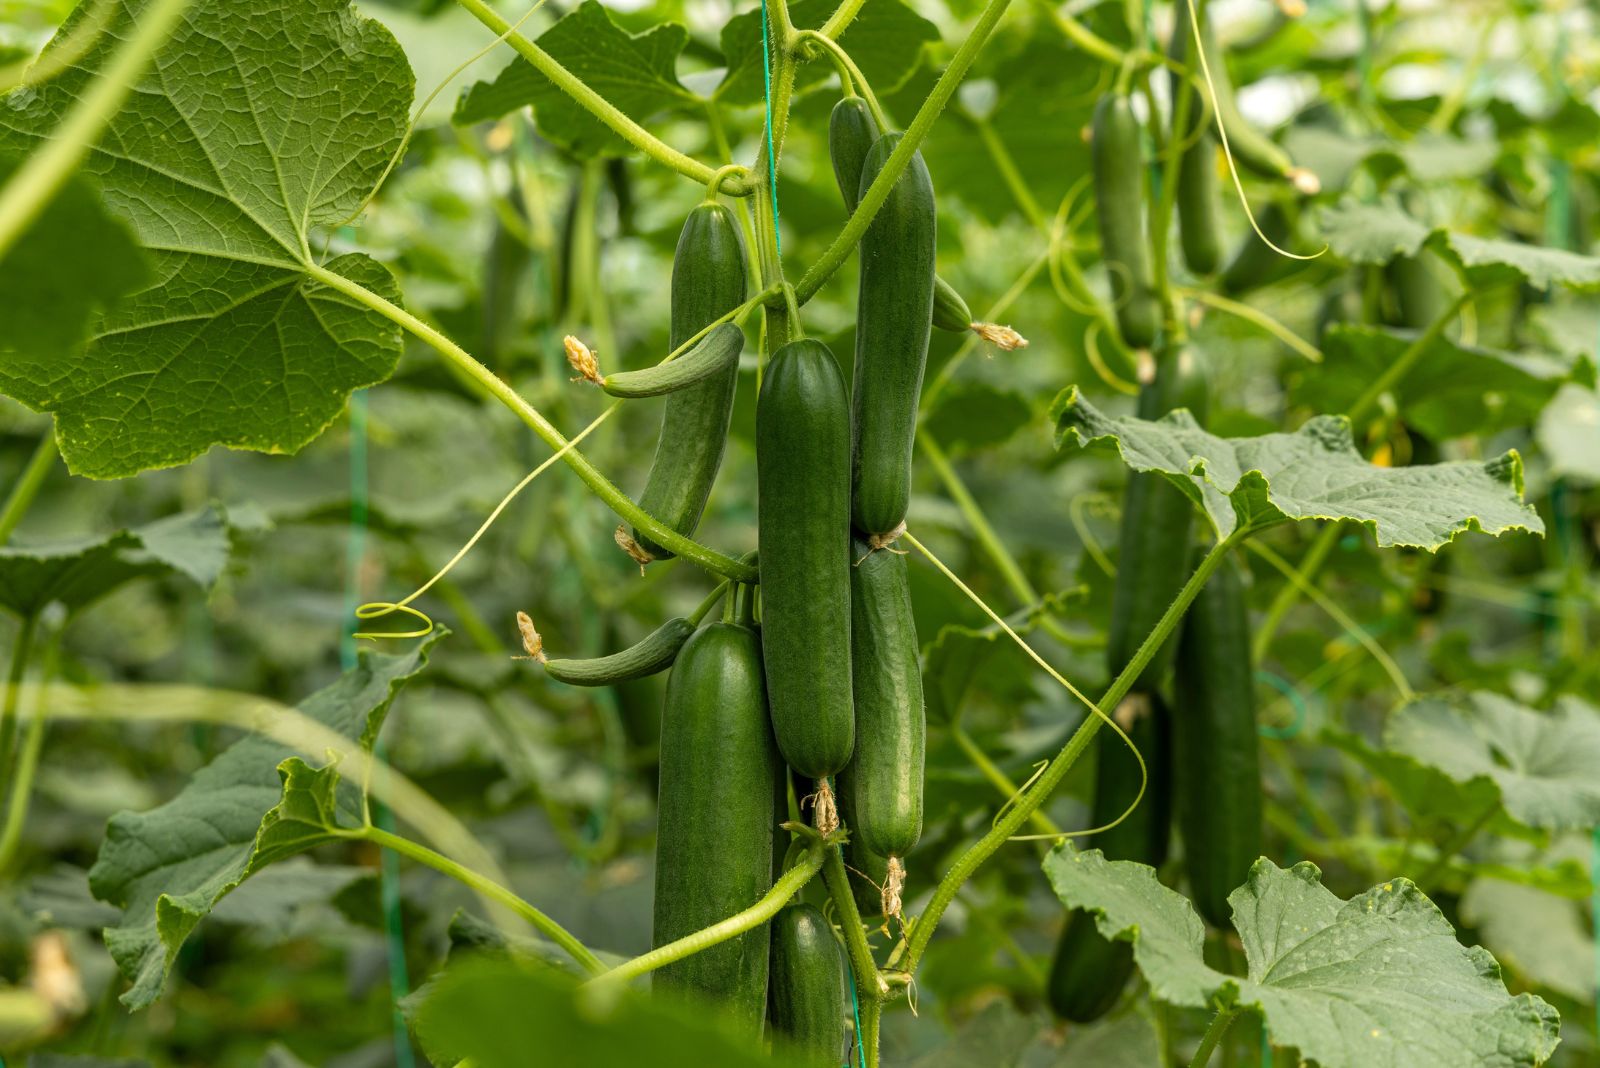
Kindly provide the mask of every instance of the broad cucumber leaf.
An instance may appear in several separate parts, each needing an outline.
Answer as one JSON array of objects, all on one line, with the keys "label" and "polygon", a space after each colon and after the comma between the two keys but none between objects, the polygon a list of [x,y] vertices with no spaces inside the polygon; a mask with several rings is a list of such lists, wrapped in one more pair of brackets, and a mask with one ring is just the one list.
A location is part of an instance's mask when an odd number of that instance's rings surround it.
[{"label": "broad cucumber leaf", "polygon": [[[1386,749],[1445,776],[1454,783],[1487,796],[1490,804],[1500,803],[1510,817],[1525,826],[1545,830],[1580,829],[1600,825],[1600,710],[1574,696],[1562,696],[1550,712],[1536,711],[1492,692],[1477,692],[1458,704],[1431,698],[1418,701],[1391,716],[1383,736]],[[1466,819],[1484,810],[1458,813]]]},{"label": "broad cucumber leaf", "polygon": [[1322,211],[1320,218],[1321,235],[1335,255],[1354,264],[1383,264],[1398,256],[1414,256],[1427,244],[1466,273],[1477,287],[1519,280],[1539,290],[1559,286],[1583,290],[1600,289],[1600,257],[1497,239],[1487,239],[1427,225],[1415,219],[1394,201],[1367,203],[1347,199]]},{"label": "broad cucumber leaf", "polygon": [[1583,1004],[1595,1003],[1596,943],[1585,920],[1586,905],[1539,889],[1495,878],[1485,877],[1472,880],[1460,901],[1462,922],[1474,926],[1499,959],[1524,978]]},{"label": "broad cucumber leaf", "polygon": [[1294,125],[1285,132],[1282,143],[1296,163],[1313,171],[1326,191],[1347,188],[1351,173],[1364,164],[1383,173],[1403,169],[1420,183],[1429,183],[1476,178],[1489,171],[1501,154],[1501,144],[1494,138],[1465,139],[1449,135],[1422,133],[1406,141],[1360,137],[1321,126]]},{"label": "broad cucumber leaf", "polygon": [[[122,908],[121,922],[105,931],[106,946],[132,985],[120,1000],[134,1010],[149,1006],[160,996],[168,971],[182,943],[219,900],[261,867],[327,840],[339,808],[353,803],[348,791],[340,793],[335,762],[315,768],[279,742],[253,734],[237,742],[194,775],[177,797],[146,813],[119,813],[110,822],[89,882],[96,897]],[[351,751],[368,752],[399,689],[424,668],[429,648],[443,635],[438,632],[405,655],[368,655],[337,681],[302,701],[298,711],[351,740]]]},{"label": "broad cucumber leaf", "polygon": [[[352,12],[348,0],[270,0],[250,6],[249,19],[221,0],[194,3],[84,163],[83,172],[98,182],[106,210],[129,228],[148,254],[154,283],[103,311],[85,347],[68,351],[25,344],[0,352],[0,389],[36,410],[54,412],[63,455],[74,473],[108,479],[187,462],[214,445],[273,452],[295,452],[322,431],[342,409],[350,390],[387,379],[400,355],[400,329],[382,315],[313,277],[319,233],[355,214],[400,144],[413,94],[412,74],[401,49],[385,28]],[[0,152],[23,155],[43,143],[112,57],[150,0],[122,0],[112,5],[111,23],[76,64],[44,85],[17,89],[0,101]],[[394,303],[401,299],[389,269],[366,256],[351,253],[319,265]],[[55,39],[70,37],[88,7],[81,6]]]},{"label": "broad cucumber leaf", "polygon": [[133,578],[176,572],[207,588],[221,576],[230,549],[227,526],[220,515],[209,508],[196,512],[172,516],[136,529],[118,531],[105,537],[32,546],[0,545],[0,606],[22,617],[35,616],[52,602],[60,602],[70,614],[84,608]]},{"label": "broad cucumber leaf", "polygon": [[[34,222],[0,258],[0,321],[6,324],[0,339],[0,368],[14,352],[61,353],[72,351],[84,343],[94,319],[129,293],[148,284],[151,270],[145,256],[122,221],[108,216],[92,183],[80,177],[70,179]],[[9,181],[18,161],[0,155],[0,187]],[[92,255],[63,255],[63,250],[92,251]]]},{"label": "broad cucumber leaf", "polygon": [[[877,0],[864,6],[838,38],[879,96],[899,89],[916,70],[922,58],[923,44],[940,40],[939,28],[901,0]],[[729,19],[722,29],[721,45],[728,71],[713,96],[729,104],[753,104],[763,99],[764,91],[761,40],[761,14],[758,7]],[[789,6],[790,19],[798,29],[819,29],[838,6],[834,0],[801,0]],[[823,55],[799,70],[796,87],[803,88],[818,83],[833,74],[835,68]]]},{"label": "broad cucumber leaf", "polygon": [[1390,880],[1344,902],[1321,885],[1319,868],[1306,861],[1285,871],[1263,857],[1253,866],[1247,883],[1229,897],[1247,963],[1247,976],[1238,978],[1211,969],[1203,959],[1204,926],[1188,901],[1159,882],[1153,868],[1132,862],[1107,861],[1099,851],[1079,852],[1064,844],[1047,855],[1043,866],[1057,894],[1067,906],[1091,911],[1103,936],[1132,942],[1135,959],[1158,1000],[1199,1009],[1221,1002],[1260,1012],[1274,1044],[1293,1048],[1321,1068],[1458,1068],[1467,1064],[1515,1068],[1538,1065],[1551,1055],[1558,1041],[1559,1020],[1554,1009],[1531,993],[1510,997],[1493,957],[1480,947],[1463,947],[1442,912],[1407,879]]},{"label": "broad cucumber leaf", "polygon": [[[1434,441],[1470,435],[1486,435],[1533,422],[1570,373],[1570,364],[1561,358],[1535,353],[1522,354],[1459,344],[1442,337],[1433,343],[1391,390],[1406,421]],[[1369,385],[1417,339],[1417,332],[1342,323],[1329,328],[1323,339],[1324,363],[1304,368],[1292,394],[1301,403],[1331,410],[1346,410],[1357,401]]]},{"label": "broad cucumber leaf", "polygon": [[767,1053],[758,1037],[745,1035],[720,1020],[712,1005],[687,1006],[625,990],[601,995],[581,989],[570,977],[552,969],[494,956],[453,964],[414,995],[407,1006],[422,1048],[436,1064],[452,1064],[469,1059],[476,1068],[524,1068],[532,1062],[554,1065],[650,1065],[654,1068],[765,1068],[794,1068],[805,1063],[778,1050]]},{"label": "broad cucumber leaf", "polygon": [[[664,111],[698,106],[698,99],[679,82],[674,68],[687,40],[687,30],[675,23],[665,23],[636,36],[619,27],[598,0],[587,0],[536,38],[536,43],[568,70],[629,117],[641,123]],[[462,125],[497,118],[520,107],[532,106],[536,123],[547,137],[583,156],[631,152],[625,142],[520,56],[501,71],[493,81],[476,83],[461,93],[452,121]]]},{"label": "broad cucumber leaf", "polygon": [[1600,483],[1600,389],[1569,382],[1562,387],[1538,417],[1537,438],[1554,474],[1590,483]]},{"label": "broad cucumber leaf", "polygon": [[1542,533],[1542,523],[1533,507],[1522,501],[1522,468],[1515,450],[1487,463],[1453,462],[1397,468],[1378,467],[1363,459],[1353,445],[1349,422],[1342,417],[1318,416],[1293,432],[1224,439],[1202,430],[1187,410],[1179,409],[1153,422],[1132,416],[1108,417],[1089,404],[1074,385],[1058,396],[1052,408],[1057,445],[1098,446],[1115,450],[1134,471],[1163,473],[1204,510],[1220,538],[1287,520],[1346,519],[1359,521],[1373,532],[1379,546],[1410,546],[1435,551],[1463,531],[1474,530],[1494,535],[1516,529]]}]

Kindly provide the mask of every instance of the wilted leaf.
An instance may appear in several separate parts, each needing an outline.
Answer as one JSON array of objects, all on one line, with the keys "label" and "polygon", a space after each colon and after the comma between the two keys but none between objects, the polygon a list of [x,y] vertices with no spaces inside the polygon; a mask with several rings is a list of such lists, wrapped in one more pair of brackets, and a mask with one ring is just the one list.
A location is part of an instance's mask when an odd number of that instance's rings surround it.
[{"label": "wilted leaf", "polygon": [[1532,995],[1509,996],[1493,958],[1484,949],[1463,947],[1439,909],[1406,879],[1385,882],[1345,902],[1323,887],[1316,866],[1305,862],[1285,871],[1264,858],[1254,864],[1248,882],[1229,897],[1247,961],[1247,978],[1213,971],[1203,960],[1204,926],[1187,900],[1160,883],[1153,868],[1131,862],[1109,862],[1097,851],[1081,853],[1062,845],[1046,856],[1045,871],[1065,905],[1093,912],[1102,935],[1132,942],[1136,961],[1158,1000],[1196,1008],[1208,1007],[1216,999],[1260,1012],[1275,1044],[1292,1047],[1323,1068],[1455,1068],[1472,1063],[1516,1068],[1540,1064],[1556,1047],[1559,1021],[1553,1008]]},{"label": "wilted leaf", "polygon": [[1349,422],[1342,417],[1318,416],[1294,432],[1235,439],[1221,439],[1200,428],[1190,413],[1181,409],[1153,422],[1131,416],[1108,418],[1083,399],[1074,385],[1062,393],[1051,408],[1059,445],[1099,446],[1115,450],[1133,470],[1162,472],[1205,510],[1220,538],[1287,520],[1352,519],[1370,528],[1380,546],[1411,546],[1435,550],[1468,529],[1496,534],[1515,529],[1543,532],[1536,510],[1521,501],[1522,481],[1520,460],[1514,451],[1486,463],[1454,462],[1398,468],[1379,467],[1364,460],[1353,446]]}]

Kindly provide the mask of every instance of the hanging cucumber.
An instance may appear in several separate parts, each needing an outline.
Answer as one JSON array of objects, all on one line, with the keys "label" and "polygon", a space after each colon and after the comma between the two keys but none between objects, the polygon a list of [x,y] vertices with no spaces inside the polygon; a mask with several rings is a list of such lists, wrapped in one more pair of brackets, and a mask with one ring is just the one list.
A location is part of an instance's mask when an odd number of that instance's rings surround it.
[{"label": "hanging cucumber", "polygon": [[847,763],[854,746],[854,716],[851,692],[849,511],[850,461],[849,405],[843,378],[833,354],[817,340],[801,339],[781,347],[768,363],[758,400],[756,439],[759,521],[759,567],[762,608],[762,644],[773,726],[785,760],[797,772],[814,780],[834,775]]},{"label": "hanging cucumber", "polygon": [[548,674],[559,681],[573,685],[591,687],[606,686],[655,674],[671,666],[685,644],[696,631],[697,624],[687,618],[674,616],[633,646],[613,654],[591,659],[546,659],[543,665]]},{"label": "hanging cucumber", "polygon": [[1261,784],[1248,607],[1238,564],[1230,560],[1217,569],[1186,612],[1178,650],[1173,690],[1174,793],[1191,898],[1202,917],[1218,928],[1227,929],[1232,917],[1227,895],[1245,882],[1262,846]]},{"label": "hanging cucumber", "polygon": [[[1174,121],[1180,106],[1187,107],[1186,120],[1181,128],[1174,122],[1170,143],[1175,146],[1187,145],[1179,160],[1176,182],[1176,204],[1180,242],[1185,264],[1194,274],[1208,276],[1217,271],[1222,259],[1217,143],[1208,118],[1209,102],[1195,91],[1191,80],[1174,71],[1168,77]],[[1186,3],[1180,1],[1167,53],[1180,66],[1188,63],[1192,38]]]},{"label": "hanging cucumber", "polygon": [[[663,711],[656,858],[653,946],[665,945],[749,907],[771,888],[775,828],[773,802],[780,766],[767,715],[759,638],[749,624],[721,622],[703,627],[685,644],[669,678]],[[657,984],[721,1002],[748,1029],[758,1032],[766,1006],[769,934],[764,926],[665,966],[655,973]]]},{"label": "hanging cucumber", "polygon": [[868,852],[899,861],[918,843],[922,824],[925,718],[918,646],[905,558],[897,553],[871,550],[866,541],[854,540],[851,591],[852,686],[856,719],[856,747],[850,763],[839,776],[841,804],[848,817],[852,843],[859,842]]},{"label": "hanging cucumber", "polygon": [[[853,463],[852,518],[858,530],[871,535],[888,535],[902,524],[908,510],[918,405],[928,349],[932,308],[936,233],[936,211],[931,179],[919,153],[911,161],[862,238],[853,388]],[[901,138],[890,132],[873,144],[861,174],[862,189],[870,185]]]},{"label": "hanging cucumber", "polygon": [[[1091,838],[1088,846],[1102,850],[1108,859],[1131,860],[1159,867],[1167,856],[1171,807],[1168,784],[1171,780],[1170,715],[1156,694],[1140,694],[1126,701],[1118,711],[1119,722],[1144,757],[1149,780],[1143,800],[1122,823]],[[1063,1018],[1085,1024],[1103,1015],[1115,1004],[1134,968],[1130,942],[1110,942],[1101,936],[1088,912],[1075,911],[1069,915],[1057,945],[1046,992],[1052,1009]],[[1123,741],[1107,730],[1100,732],[1111,744],[1099,746],[1091,820],[1096,827],[1107,824],[1122,814],[1135,799],[1141,780],[1139,765]]]},{"label": "hanging cucumber", "polygon": [[612,396],[629,399],[653,397],[675,393],[712,378],[724,377],[736,371],[738,360],[744,345],[743,331],[734,322],[724,322],[715,327],[692,347],[672,361],[631,371],[613,373],[599,377],[597,383],[603,391]]},{"label": "hanging cucumber", "polygon": [[1128,348],[1147,349],[1154,343],[1160,325],[1161,307],[1154,289],[1145,235],[1144,206],[1144,167],[1139,126],[1126,93],[1114,91],[1102,95],[1092,120],[1092,168],[1103,259],[1108,275],[1119,331]]},{"label": "hanging cucumber", "polygon": [[841,951],[834,932],[820,910],[809,904],[794,904],[781,910],[771,924],[771,992],[768,1016],[775,1042],[805,1063],[822,1068],[837,1068],[846,1055],[848,995]]},{"label": "hanging cucumber", "polygon": [[[690,536],[696,529],[722,461],[737,380],[736,358],[717,374],[667,397],[655,455],[639,505],[677,533]],[[674,349],[743,302],[746,295],[747,260],[741,228],[732,212],[721,204],[705,201],[689,213],[676,248],[672,273],[670,346]],[[635,528],[633,538],[646,553],[660,560],[673,555]]]},{"label": "hanging cucumber", "polygon": [[[836,104],[830,117],[829,138],[830,154],[837,183],[847,209],[853,211],[865,186],[860,180],[868,153],[879,136],[879,131],[865,101],[859,97],[845,97]],[[931,325],[945,331],[962,333],[974,328],[972,313],[964,298],[946,281],[936,276],[934,282],[934,298],[931,314]]]}]

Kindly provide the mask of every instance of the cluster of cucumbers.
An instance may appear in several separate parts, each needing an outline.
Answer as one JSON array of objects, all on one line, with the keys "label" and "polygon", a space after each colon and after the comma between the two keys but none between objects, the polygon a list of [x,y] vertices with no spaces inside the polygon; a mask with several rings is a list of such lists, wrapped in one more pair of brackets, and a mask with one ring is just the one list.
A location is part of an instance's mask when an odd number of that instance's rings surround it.
[{"label": "cluster of cucumbers", "polygon": [[[758,584],[734,583],[719,623],[674,617],[630,649],[594,660],[546,660],[549,675],[576,685],[605,685],[670,669],[662,717],[653,943],[663,946],[756,904],[784,869],[778,835],[794,797],[817,797],[816,823],[825,834],[843,820],[852,867],[887,883],[858,899],[892,912],[907,855],[921,834],[925,721],[919,655],[905,556],[888,548],[906,521],[920,392],[932,326],[966,331],[972,318],[960,296],[935,276],[936,200],[921,154],[914,156],[862,238],[854,379],[848,387],[834,354],[819,340],[801,337],[777,348],[765,365],[757,406]],[[726,319],[747,297],[748,258],[738,219],[712,196],[690,213],[676,247],[671,286],[671,345],[700,339],[677,359],[645,371],[606,375],[573,361],[601,387],[616,396],[666,396],[657,449],[639,504],[686,537],[697,528],[723,457],[736,384],[743,331]],[[837,934],[815,905],[796,902],[762,927],[658,969],[655,984],[719,1003],[729,1015],[825,1064],[840,1064],[849,1041],[847,970]],[[838,184],[850,211],[881,171],[901,136],[881,130],[862,98],[842,98],[830,122],[830,146]],[[665,558],[667,550],[636,529],[631,538],[645,558]]]}]

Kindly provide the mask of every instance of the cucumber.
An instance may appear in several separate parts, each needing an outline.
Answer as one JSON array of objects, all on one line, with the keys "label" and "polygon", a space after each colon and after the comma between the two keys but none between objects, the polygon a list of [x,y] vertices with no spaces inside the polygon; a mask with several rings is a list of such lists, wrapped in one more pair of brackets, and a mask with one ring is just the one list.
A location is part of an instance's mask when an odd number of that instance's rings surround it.
[{"label": "cucumber", "polygon": [[1239,567],[1231,559],[1215,571],[1186,613],[1179,644],[1173,690],[1174,793],[1191,898],[1202,918],[1226,931],[1232,918],[1227,895],[1244,883],[1262,848],[1262,804],[1248,608]]},{"label": "cucumber", "polygon": [[1121,92],[1104,93],[1096,107],[1092,123],[1092,167],[1103,260],[1107,269],[1119,332],[1129,349],[1148,349],[1154,342],[1160,325],[1161,309],[1154,288],[1145,235],[1144,204],[1145,179],[1140,130],[1128,97]]},{"label": "cucumber", "polygon": [[776,1045],[795,1055],[802,1063],[829,1068],[837,1068],[846,1057],[848,994],[840,947],[831,927],[819,909],[809,904],[794,904],[783,909],[773,920],[771,934],[771,990],[769,1020]]},{"label": "cucumber", "polygon": [[[1121,724],[1143,755],[1149,777],[1143,801],[1121,824],[1090,839],[1089,845],[1115,860],[1133,860],[1159,868],[1167,856],[1171,810],[1169,787],[1171,781],[1170,716],[1160,698],[1152,692],[1125,703],[1118,716],[1133,714],[1131,720]],[[1100,1017],[1114,1005],[1134,968],[1130,943],[1110,942],[1100,935],[1090,914],[1077,910],[1068,917],[1053,958],[1046,995],[1054,1011],[1067,1020],[1084,1024]],[[1091,819],[1095,827],[1116,819],[1134,801],[1141,779],[1138,764],[1124,742],[1109,730],[1102,730],[1098,738],[1098,761]]]},{"label": "cucumber", "polygon": [[[692,536],[699,522],[721,463],[732,412],[737,375],[736,360],[716,375],[670,395],[665,402],[656,451],[639,504],[644,510],[678,533]],[[712,322],[739,306],[746,298],[747,258],[741,229],[733,213],[719,203],[705,202],[690,211],[676,247],[672,274],[670,348],[675,349]],[[633,539],[650,555],[661,560],[674,555],[634,528]]]},{"label": "cucumber", "polygon": [[[869,150],[879,136],[879,130],[864,100],[859,97],[845,97],[836,104],[830,117],[829,134],[830,155],[837,183],[847,210],[853,211],[865,186],[860,180]],[[934,282],[934,299],[931,314],[931,325],[945,331],[962,333],[972,329],[973,316],[964,298],[948,282],[936,276]]]},{"label": "cucumber", "polygon": [[[685,644],[669,678],[663,712],[652,946],[665,945],[749,907],[771,888],[775,828],[773,802],[780,766],[767,716],[759,638],[752,628],[724,621],[703,627]],[[718,1001],[747,1029],[758,1032],[765,1008],[768,978],[768,930],[763,926],[659,969],[655,974],[656,989],[671,988]]]},{"label": "cucumber", "polygon": [[[1238,165],[1267,177],[1303,181],[1288,153],[1246,118],[1239,109],[1222,51],[1209,21],[1201,19],[1200,36],[1216,99],[1216,112],[1214,120],[1224,125],[1229,149]],[[1171,52],[1176,61],[1188,64],[1194,38],[1187,1],[1176,4],[1176,13]],[[1197,61],[1193,65],[1195,77],[1204,80],[1201,65]],[[1182,39],[1181,52],[1177,43]]]},{"label": "cucumber", "polygon": [[698,627],[684,616],[670,619],[633,646],[613,654],[593,659],[553,659],[545,661],[544,668],[551,677],[568,684],[589,687],[606,686],[655,674],[671,666],[685,644]]},{"label": "cucumber", "polygon": [[[1172,71],[1169,80],[1174,119],[1180,100],[1187,100],[1187,118],[1181,130],[1174,124],[1170,143],[1190,145],[1179,159],[1176,183],[1176,203],[1180,244],[1185,264],[1195,275],[1208,276],[1217,271],[1223,260],[1219,222],[1220,204],[1217,164],[1217,141],[1206,119],[1208,101],[1195,92],[1189,80]],[[1186,3],[1181,0],[1168,51],[1170,57],[1179,64],[1187,64],[1192,40]]]},{"label": "cucumber", "polygon": [[[932,315],[936,242],[936,211],[932,182],[921,156],[917,152],[862,238],[854,371],[852,439],[852,518],[859,531],[884,536],[899,527],[908,512],[918,404],[927,356]],[[889,132],[872,145],[861,173],[861,189],[869,187],[902,137]]]},{"label": "cucumber", "polygon": [[[1118,569],[1113,592],[1111,619],[1107,639],[1107,672],[1113,677],[1121,673],[1181,589],[1189,573],[1189,541],[1195,515],[1194,505],[1161,474],[1131,473],[1128,480],[1119,535]],[[1194,350],[1186,348],[1165,355],[1157,364],[1156,380],[1140,390],[1138,415],[1153,420],[1178,407],[1186,407],[1202,422],[1206,414],[1206,382]],[[1176,642],[1169,639],[1145,669],[1134,689],[1154,690],[1170,663]],[[1102,734],[1099,743],[1116,742],[1115,737]]]},{"label": "cucumber", "polygon": [[854,746],[850,635],[849,406],[843,377],[832,353],[817,340],[801,339],[780,347],[769,362],[758,399],[756,436],[759,524],[759,575],[762,604],[762,645],[774,731],[785,760],[797,772],[815,780],[833,775],[846,765]]},{"label": "cucumber", "polygon": [[672,361],[632,371],[604,375],[599,384],[608,395],[623,398],[644,398],[670,394],[717,376],[726,377],[730,368],[736,369],[744,344],[744,333],[734,322],[725,322],[715,327],[695,345]]},{"label": "cucumber", "polygon": [[[1253,230],[1244,233],[1238,248],[1218,279],[1223,294],[1236,297],[1280,279],[1304,266],[1302,262],[1285,257],[1265,243]],[[1293,237],[1294,221],[1289,210],[1274,200],[1259,212],[1257,220],[1262,232],[1279,248],[1286,248]]]},{"label": "cucumber", "polygon": [[918,646],[905,558],[891,551],[872,552],[866,542],[856,539],[851,553],[858,562],[853,568],[851,586],[852,687],[856,720],[856,745],[853,757],[838,779],[841,804],[850,817],[851,841],[882,858],[903,857],[917,844],[922,828],[925,720]]}]

